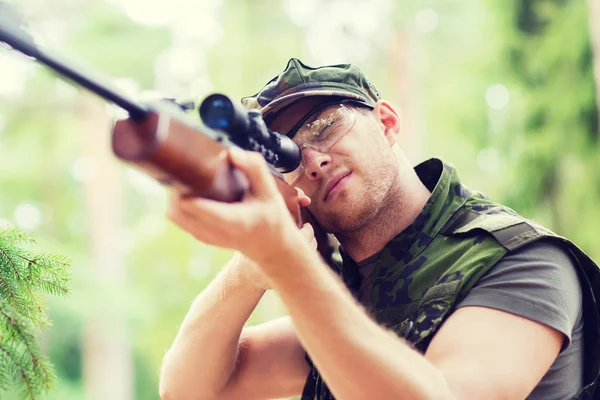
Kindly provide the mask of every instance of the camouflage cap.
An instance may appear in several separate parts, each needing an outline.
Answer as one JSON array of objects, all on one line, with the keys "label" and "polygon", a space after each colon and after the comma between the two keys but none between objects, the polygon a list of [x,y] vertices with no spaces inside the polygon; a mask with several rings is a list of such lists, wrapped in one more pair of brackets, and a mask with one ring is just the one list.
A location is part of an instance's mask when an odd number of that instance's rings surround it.
[{"label": "camouflage cap", "polygon": [[306,65],[296,58],[291,58],[284,71],[272,79],[257,94],[242,98],[242,104],[248,109],[259,109],[265,119],[298,99],[309,96],[332,96],[356,100],[374,108],[376,102],[381,99],[381,95],[375,87],[365,76],[357,66],[350,64],[343,64],[323,66],[315,68]]}]

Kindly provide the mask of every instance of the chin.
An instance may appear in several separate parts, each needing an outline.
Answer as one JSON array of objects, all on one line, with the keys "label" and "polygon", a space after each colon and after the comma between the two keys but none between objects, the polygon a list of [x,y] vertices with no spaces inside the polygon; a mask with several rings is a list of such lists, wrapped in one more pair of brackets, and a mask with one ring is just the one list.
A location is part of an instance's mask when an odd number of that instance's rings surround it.
[{"label": "chin", "polygon": [[374,213],[371,207],[365,207],[364,201],[358,206],[347,201],[339,203],[344,205],[333,211],[325,212],[317,217],[315,217],[323,229],[329,233],[336,234],[357,231],[372,219]]}]

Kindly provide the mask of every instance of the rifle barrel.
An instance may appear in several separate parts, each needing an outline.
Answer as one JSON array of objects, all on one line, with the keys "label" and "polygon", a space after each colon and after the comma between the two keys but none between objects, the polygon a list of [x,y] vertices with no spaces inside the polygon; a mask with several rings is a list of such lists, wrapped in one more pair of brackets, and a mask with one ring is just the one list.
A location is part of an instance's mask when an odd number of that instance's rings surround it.
[{"label": "rifle barrel", "polygon": [[0,41],[5,42],[14,49],[24,54],[33,58],[52,69],[60,75],[87,89],[128,112],[131,118],[136,121],[142,120],[149,112],[144,106],[129,98],[98,78],[94,77],[89,73],[85,73],[81,68],[75,68],[51,54],[41,51],[27,36],[23,37],[24,33],[18,32],[13,32],[10,26],[4,27],[0,25]]}]

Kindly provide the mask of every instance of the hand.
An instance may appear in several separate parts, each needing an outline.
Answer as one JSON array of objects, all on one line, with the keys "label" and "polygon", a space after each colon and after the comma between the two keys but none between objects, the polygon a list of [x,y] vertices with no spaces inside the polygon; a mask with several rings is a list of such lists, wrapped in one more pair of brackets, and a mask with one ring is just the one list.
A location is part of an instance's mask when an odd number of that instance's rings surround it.
[{"label": "hand", "polygon": [[[227,203],[201,198],[183,198],[176,193],[171,196],[168,217],[180,227],[193,235],[196,239],[211,245],[238,250],[254,261],[260,264],[262,260],[273,260],[285,253],[286,249],[302,240],[302,234],[295,224],[289,212],[264,159],[260,154],[232,148],[230,154],[231,163],[247,176],[250,186],[242,201],[235,203]],[[298,190],[300,206],[310,205],[310,199],[302,191]]]},{"label": "hand", "polygon": [[[271,290],[271,285],[259,266],[253,261],[241,253],[240,252],[236,252],[229,263],[236,271],[239,274],[246,280],[256,287],[265,290]],[[302,235],[314,250],[317,251],[317,241],[314,235],[313,227],[309,223],[305,223],[301,229]]]},{"label": "hand", "polygon": [[304,238],[308,241],[312,248],[316,251],[318,246],[318,243],[316,239],[314,230],[313,226],[309,223],[305,223],[301,229],[299,230],[301,231]]}]

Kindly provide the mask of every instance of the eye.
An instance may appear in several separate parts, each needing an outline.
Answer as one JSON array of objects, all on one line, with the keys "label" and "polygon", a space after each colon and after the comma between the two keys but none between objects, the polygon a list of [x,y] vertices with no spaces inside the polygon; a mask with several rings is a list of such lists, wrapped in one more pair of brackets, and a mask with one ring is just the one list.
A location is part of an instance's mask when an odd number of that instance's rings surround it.
[{"label": "eye", "polygon": [[329,131],[334,125],[336,121],[334,120],[330,120],[323,124],[320,128],[316,135],[317,137],[321,138],[322,136],[326,136],[326,135]]}]

